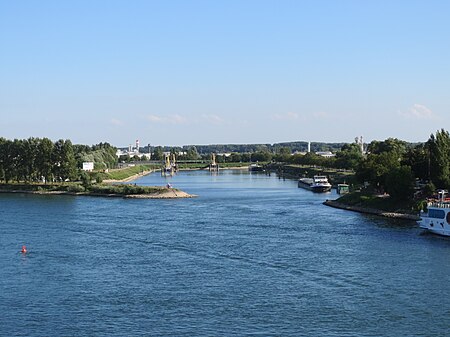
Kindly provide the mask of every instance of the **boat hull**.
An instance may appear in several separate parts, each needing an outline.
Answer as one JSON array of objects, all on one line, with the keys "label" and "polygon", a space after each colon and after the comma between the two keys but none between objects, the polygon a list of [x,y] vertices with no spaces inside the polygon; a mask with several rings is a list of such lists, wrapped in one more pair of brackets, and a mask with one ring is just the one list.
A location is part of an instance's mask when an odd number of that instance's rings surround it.
[{"label": "boat hull", "polygon": [[300,178],[298,182],[298,187],[300,188],[304,188],[316,193],[323,193],[328,192],[330,191],[332,186],[327,182],[317,182],[313,180],[315,179],[309,178]]},{"label": "boat hull", "polygon": [[422,212],[419,215],[421,219],[417,222],[420,228],[424,229],[432,233],[444,236],[450,236],[450,203],[445,203],[442,202],[438,203],[430,203],[428,206],[428,210],[426,213]]},{"label": "boat hull", "polygon": [[311,189],[313,192],[318,193],[322,193],[329,192],[331,189],[331,185],[329,186],[312,186]]}]

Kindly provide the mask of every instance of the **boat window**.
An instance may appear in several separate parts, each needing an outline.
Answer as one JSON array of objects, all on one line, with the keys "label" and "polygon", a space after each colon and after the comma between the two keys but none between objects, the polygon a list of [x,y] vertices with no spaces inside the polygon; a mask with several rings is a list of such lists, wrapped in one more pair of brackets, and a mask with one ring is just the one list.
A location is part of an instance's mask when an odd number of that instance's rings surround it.
[{"label": "boat window", "polygon": [[450,212],[448,212],[446,218],[448,224],[450,224]]},{"label": "boat window", "polygon": [[445,217],[445,212],[444,210],[434,209],[429,209],[428,212],[428,217],[435,218],[444,219]]}]

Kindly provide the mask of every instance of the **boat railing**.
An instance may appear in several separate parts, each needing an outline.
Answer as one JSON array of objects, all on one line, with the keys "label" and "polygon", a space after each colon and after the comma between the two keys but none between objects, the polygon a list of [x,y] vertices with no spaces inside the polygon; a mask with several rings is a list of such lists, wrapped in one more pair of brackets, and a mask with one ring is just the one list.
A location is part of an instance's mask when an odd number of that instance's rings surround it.
[{"label": "boat railing", "polygon": [[450,202],[443,202],[433,201],[429,201],[427,204],[428,207],[443,208],[450,208]]}]

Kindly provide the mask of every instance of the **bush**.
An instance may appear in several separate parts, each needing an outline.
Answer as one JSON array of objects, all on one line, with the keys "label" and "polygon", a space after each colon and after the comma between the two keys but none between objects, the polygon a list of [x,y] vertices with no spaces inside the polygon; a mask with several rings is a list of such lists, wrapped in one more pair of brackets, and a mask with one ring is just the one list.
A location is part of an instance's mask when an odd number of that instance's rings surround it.
[{"label": "bush", "polygon": [[79,185],[70,185],[67,187],[67,191],[69,192],[76,193],[84,192],[85,190],[85,188],[83,186]]},{"label": "bush", "polygon": [[103,182],[103,179],[101,175],[99,174],[97,174],[96,177],[96,183],[100,184],[101,183]]}]

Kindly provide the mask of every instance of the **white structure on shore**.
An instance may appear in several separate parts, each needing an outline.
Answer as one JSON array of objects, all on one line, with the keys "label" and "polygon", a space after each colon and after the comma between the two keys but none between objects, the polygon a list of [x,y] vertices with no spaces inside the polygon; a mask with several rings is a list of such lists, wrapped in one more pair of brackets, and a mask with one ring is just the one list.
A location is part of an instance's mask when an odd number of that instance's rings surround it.
[{"label": "white structure on shore", "polygon": [[127,150],[126,151],[124,150],[118,149],[116,153],[116,156],[120,158],[122,156],[128,156],[132,157],[137,156],[140,158],[145,157],[148,159],[152,158],[151,157],[151,154],[149,150],[149,153],[140,153],[139,149],[139,145],[140,143],[138,139],[135,142],[135,146],[134,148],[131,144],[129,145]]},{"label": "white structure on shore", "polygon": [[364,145],[363,138],[361,135],[360,137],[356,137],[355,139],[355,143],[360,146],[361,153],[363,154],[365,153],[364,150]]},{"label": "white structure on shore", "polygon": [[82,165],[83,165],[82,169],[83,171],[92,172],[94,169],[94,162],[83,162]]}]

